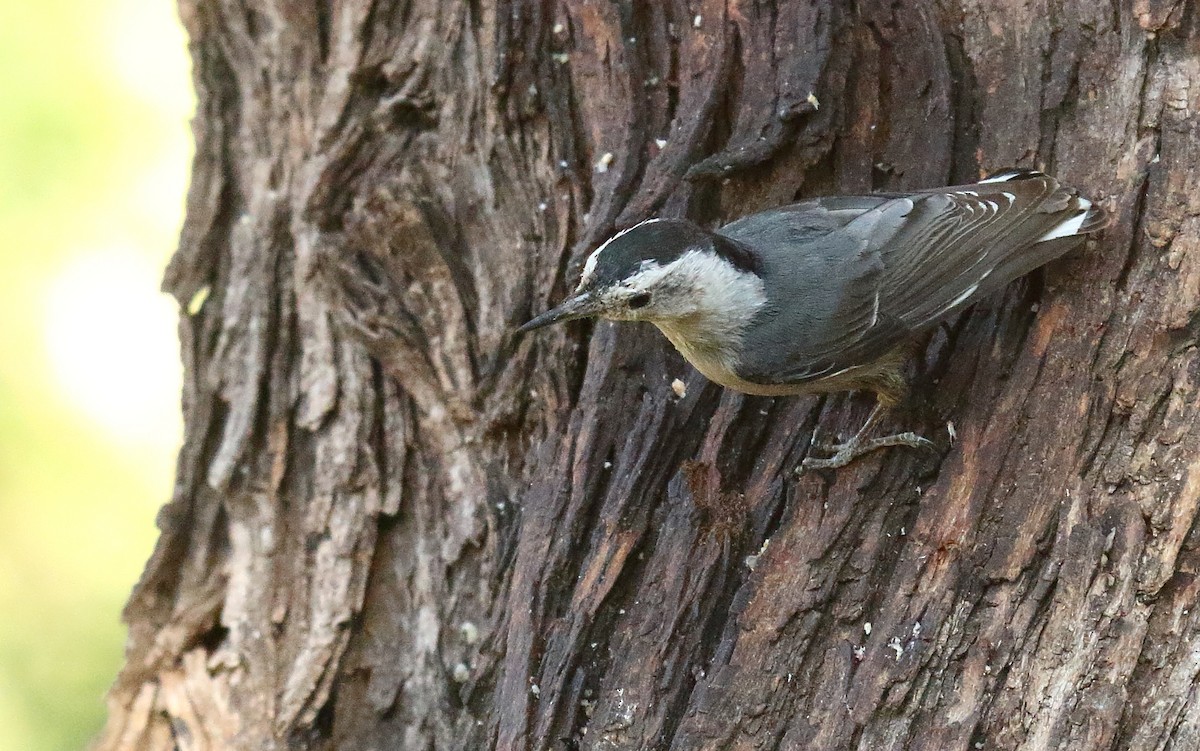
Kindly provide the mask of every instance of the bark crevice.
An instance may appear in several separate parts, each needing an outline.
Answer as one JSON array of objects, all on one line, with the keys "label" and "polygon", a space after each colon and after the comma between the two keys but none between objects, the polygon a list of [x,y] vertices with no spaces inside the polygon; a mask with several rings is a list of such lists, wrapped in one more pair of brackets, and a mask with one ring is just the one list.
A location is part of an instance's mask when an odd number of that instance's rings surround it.
[{"label": "bark crevice", "polygon": [[[1200,746],[1196,683],[1200,388],[1200,178],[1198,17],[1187,3],[1140,0],[1127,8],[1067,0],[1006,7],[978,0],[742,3],[694,0],[645,5],[593,0],[449,3],[359,0],[308,10],[247,1],[181,0],[195,62],[197,148],[181,244],[163,282],[181,306],[185,433],[174,494],[159,516],[161,539],[128,603],[129,661],[110,693],[110,720],[97,749],[173,749],[202,739],[212,748],[640,749],[797,748],[962,749],[1182,749]],[[517,340],[512,328],[566,293],[588,252],[613,231],[657,213],[712,224],[809,195],[927,187],[1014,166],[1048,166],[1117,216],[1106,237],[933,332],[915,359],[912,407],[890,419],[937,438],[939,453],[881,452],[834,474],[793,475],[814,438],[857,428],[865,402],[854,397],[763,399],[725,394],[698,376],[655,332],[634,325],[576,324]]]}]

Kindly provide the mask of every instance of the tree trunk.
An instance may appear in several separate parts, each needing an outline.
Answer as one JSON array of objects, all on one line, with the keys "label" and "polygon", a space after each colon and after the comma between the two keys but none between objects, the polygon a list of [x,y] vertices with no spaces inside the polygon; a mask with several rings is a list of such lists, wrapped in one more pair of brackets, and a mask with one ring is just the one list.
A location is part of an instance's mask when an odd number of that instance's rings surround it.
[{"label": "tree trunk", "polygon": [[[184,231],[164,285],[180,301],[186,430],[173,499],[160,513],[161,540],[128,604],[128,661],[113,689],[101,749],[1200,749],[1200,557],[1200,353],[1200,12],[1187,0],[879,1],[344,0],[334,3],[180,0],[195,59],[197,153]],[[857,397],[749,399],[705,383],[650,326],[579,323],[516,340],[513,327],[565,295],[588,251],[611,232],[653,214],[717,223],[808,195],[906,189],[966,181],[1010,164],[1043,168],[1097,199],[1117,217],[1105,237],[937,330],[915,360],[912,405],[891,427],[921,430],[940,444],[936,455],[891,449],[835,473],[793,474],[812,441],[854,429],[870,405]]]}]

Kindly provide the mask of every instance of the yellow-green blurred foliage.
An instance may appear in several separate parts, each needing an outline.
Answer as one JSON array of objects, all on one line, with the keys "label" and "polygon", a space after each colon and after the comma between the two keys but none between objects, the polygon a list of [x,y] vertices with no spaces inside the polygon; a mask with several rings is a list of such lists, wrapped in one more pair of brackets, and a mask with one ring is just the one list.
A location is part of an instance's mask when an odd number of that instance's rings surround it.
[{"label": "yellow-green blurred foliage", "polygon": [[159,274],[176,242],[191,146],[187,121],[193,107],[185,40],[171,0],[6,0],[0,8],[0,749],[34,751],[82,748],[98,731],[104,715],[103,696],[121,662],[124,633],[118,613],[153,544],[155,511],[169,496],[180,431],[178,354],[173,303],[158,292]]}]

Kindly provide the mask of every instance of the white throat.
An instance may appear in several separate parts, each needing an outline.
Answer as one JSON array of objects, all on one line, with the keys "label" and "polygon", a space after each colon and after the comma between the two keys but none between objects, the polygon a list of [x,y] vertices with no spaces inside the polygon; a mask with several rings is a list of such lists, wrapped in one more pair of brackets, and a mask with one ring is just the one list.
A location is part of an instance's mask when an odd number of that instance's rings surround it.
[{"label": "white throat", "polygon": [[[679,297],[676,311],[669,303],[656,310],[651,320],[683,355],[706,377],[723,385],[731,385],[739,380],[735,373],[741,351],[744,332],[754,316],[766,303],[763,282],[757,275],[737,269],[728,261],[715,253],[704,251],[690,251],[666,266],[649,268],[641,274],[647,284],[653,284],[661,280],[686,292]],[[635,283],[640,284],[643,279],[635,277]]]}]

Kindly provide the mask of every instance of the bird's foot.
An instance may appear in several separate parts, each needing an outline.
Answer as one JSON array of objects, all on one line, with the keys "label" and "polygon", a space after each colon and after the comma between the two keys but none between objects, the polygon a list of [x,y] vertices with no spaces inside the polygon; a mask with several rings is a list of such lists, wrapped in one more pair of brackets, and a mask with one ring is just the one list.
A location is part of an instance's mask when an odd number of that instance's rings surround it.
[{"label": "bird's foot", "polygon": [[825,459],[809,457],[804,459],[798,471],[841,468],[862,456],[882,448],[900,446],[917,449],[922,448],[931,449],[935,446],[931,441],[912,432],[906,432],[863,441],[858,435],[843,443],[830,447],[834,455]]}]

